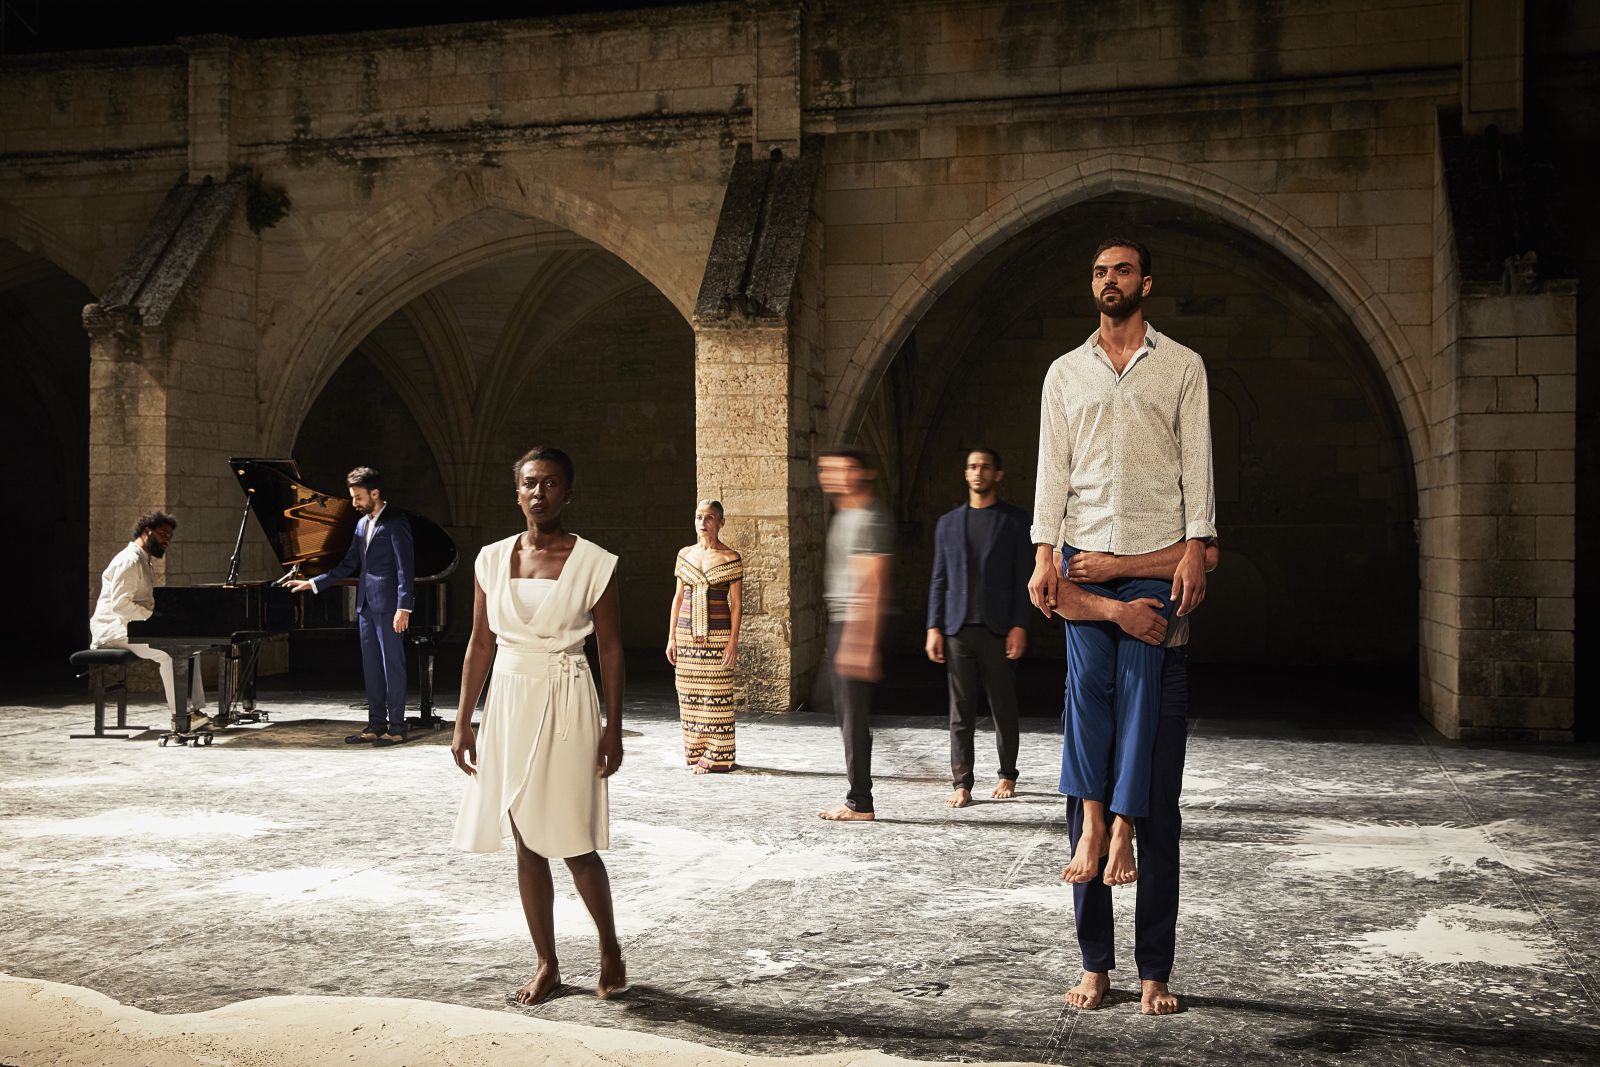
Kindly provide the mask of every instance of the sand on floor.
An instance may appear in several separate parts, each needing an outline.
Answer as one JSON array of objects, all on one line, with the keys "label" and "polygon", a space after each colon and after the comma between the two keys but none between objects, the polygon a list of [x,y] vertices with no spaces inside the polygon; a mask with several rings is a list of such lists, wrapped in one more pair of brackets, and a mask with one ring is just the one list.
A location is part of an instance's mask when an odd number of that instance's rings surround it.
[{"label": "sand on floor", "polygon": [[914,1062],[867,1050],[802,1057],[750,1057],[697,1044],[630,1031],[541,1020],[510,1011],[502,1012],[413,999],[374,997],[284,996],[244,1000],[205,1012],[165,1015],[142,1010],[81,987],[0,974],[0,1065],[27,1067],[46,1064],[97,1067],[317,1067],[355,1064],[365,1067],[525,1067],[538,1064],[673,1067],[716,1067],[723,1064],[804,1064],[810,1067],[883,1067]]}]

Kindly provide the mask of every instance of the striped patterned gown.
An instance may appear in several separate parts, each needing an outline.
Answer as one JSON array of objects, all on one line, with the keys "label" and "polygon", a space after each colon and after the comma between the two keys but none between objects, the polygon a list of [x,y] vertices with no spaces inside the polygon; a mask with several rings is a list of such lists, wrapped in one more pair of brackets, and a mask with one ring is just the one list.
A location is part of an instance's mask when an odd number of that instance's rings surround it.
[{"label": "striped patterned gown", "polygon": [[677,556],[675,574],[684,584],[683,598],[675,625],[676,659],[675,677],[687,764],[699,764],[714,772],[732,771],[735,760],[734,671],[721,665],[731,632],[731,613],[728,599],[730,583],[743,577],[742,556],[714,566],[706,573],[688,559],[684,549]]}]

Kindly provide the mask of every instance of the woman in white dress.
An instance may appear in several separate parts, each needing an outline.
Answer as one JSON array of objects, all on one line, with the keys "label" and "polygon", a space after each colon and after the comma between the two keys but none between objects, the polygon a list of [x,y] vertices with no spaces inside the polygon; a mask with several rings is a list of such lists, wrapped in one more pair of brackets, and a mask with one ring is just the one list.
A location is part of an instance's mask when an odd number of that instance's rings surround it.
[{"label": "woman in white dress", "polygon": [[[625,968],[615,930],[608,874],[597,850],[609,848],[606,780],[622,761],[621,723],[624,677],[615,556],[563,529],[561,513],[571,498],[575,472],[570,457],[558,449],[539,446],[516,463],[516,493],[527,530],[484,547],[477,557],[473,627],[465,658],[451,754],[470,779],[455,826],[454,844],[471,852],[497,852],[506,836],[515,838],[520,898],[539,961],[535,975],[516,992],[516,1000],[530,1005],[546,999],[561,983],[555,945],[550,857],[564,859],[598,930],[601,956],[597,996],[605,998],[627,986]],[[596,634],[606,706],[605,725],[601,727],[598,696],[582,646],[589,632]],[[481,725],[475,736],[470,719],[492,661],[495,666]]]}]

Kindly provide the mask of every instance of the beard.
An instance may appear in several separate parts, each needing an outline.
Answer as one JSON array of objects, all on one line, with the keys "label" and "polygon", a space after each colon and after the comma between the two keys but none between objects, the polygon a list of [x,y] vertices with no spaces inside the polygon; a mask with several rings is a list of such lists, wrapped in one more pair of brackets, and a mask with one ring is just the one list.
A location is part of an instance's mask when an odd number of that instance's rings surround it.
[{"label": "beard", "polygon": [[152,557],[158,559],[163,558],[166,552],[166,547],[159,542],[152,539],[145,545],[146,552]]},{"label": "beard", "polygon": [[1096,309],[1102,314],[1115,320],[1125,320],[1138,310],[1142,303],[1142,287],[1124,295],[1120,293],[1114,303],[1107,304],[1104,293],[1095,297]]}]

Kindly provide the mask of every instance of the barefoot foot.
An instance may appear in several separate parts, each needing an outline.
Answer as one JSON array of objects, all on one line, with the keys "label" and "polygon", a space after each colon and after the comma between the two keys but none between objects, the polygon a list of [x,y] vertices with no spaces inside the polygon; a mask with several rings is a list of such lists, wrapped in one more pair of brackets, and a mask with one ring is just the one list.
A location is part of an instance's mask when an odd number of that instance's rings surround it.
[{"label": "barefoot foot", "polygon": [[1089,972],[1085,971],[1078,985],[1064,993],[1064,1001],[1068,1006],[1083,1010],[1093,1010],[1100,1007],[1109,988],[1108,974],[1104,972]]},{"label": "barefoot foot", "polygon": [[557,965],[541,963],[535,974],[530,980],[517,990],[514,996],[518,1003],[529,1005],[540,1003],[549,997],[561,984]]},{"label": "barefoot foot", "polygon": [[596,991],[597,998],[605,1000],[627,988],[627,980],[625,964],[619,947],[610,952],[602,952],[600,973]]},{"label": "barefoot foot", "polygon": [[872,821],[876,818],[874,812],[859,812],[842,805],[835,809],[818,812],[818,817],[823,820],[833,822],[857,822]]},{"label": "barefoot foot", "polygon": [[697,762],[690,765],[692,773],[696,775],[701,775],[710,773],[711,769],[710,765],[701,762]]},{"label": "barefoot foot", "polygon": [[970,790],[964,787],[958,787],[945,801],[946,806],[952,808],[962,808],[970,805],[972,798]]},{"label": "barefoot foot", "polygon": [[1134,837],[1132,821],[1122,816],[1116,816],[1111,827],[1108,857],[1102,880],[1110,887],[1130,884],[1138,880],[1133,843]]},{"label": "barefoot foot", "polygon": [[1078,884],[1091,882],[1099,871],[1101,861],[1106,853],[1106,842],[1103,832],[1092,832],[1086,829],[1080,837],[1078,845],[1069,864],[1063,871],[1062,881]]},{"label": "barefoot foot", "polygon": [[1001,778],[991,794],[991,797],[995,799],[1012,799],[1015,795],[1015,780]]},{"label": "barefoot foot", "polygon": [[1142,1014],[1153,1015],[1168,1015],[1178,1013],[1181,1009],[1179,999],[1169,991],[1168,984],[1164,982],[1145,980],[1141,982],[1142,988],[1140,1010]]}]

